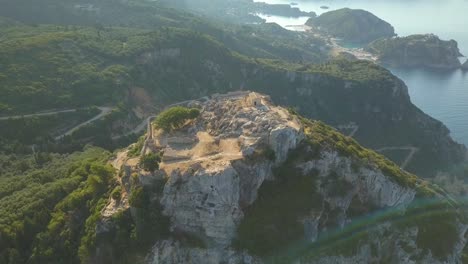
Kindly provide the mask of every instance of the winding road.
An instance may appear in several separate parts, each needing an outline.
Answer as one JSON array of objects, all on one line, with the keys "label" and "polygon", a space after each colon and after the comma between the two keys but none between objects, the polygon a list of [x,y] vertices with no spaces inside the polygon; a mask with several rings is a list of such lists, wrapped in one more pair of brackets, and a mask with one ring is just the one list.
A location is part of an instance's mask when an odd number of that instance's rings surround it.
[{"label": "winding road", "polygon": [[[64,137],[72,134],[76,131],[85,126],[109,114],[113,109],[112,107],[107,107],[101,106],[103,107],[97,107],[101,112],[97,115],[90,119],[86,121],[81,123],[62,134],[55,137],[55,140],[58,140]],[[42,112],[30,114],[22,115],[16,115],[10,116],[0,117],[0,121],[12,119],[28,118],[33,117],[46,116],[53,115],[61,113],[66,113],[75,112],[79,110],[78,108],[74,108],[76,109],[71,109],[52,111]]]},{"label": "winding road", "polygon": [[415,153],[419,151],[419,148],[410,146],[405,146],[403,147],[385,147],[375,150],[379,152],[380,152],[388,150],[405,150],[410,151],[408,155],[405,160],[404,160],[400,166],[403,169],[407,168],[406,167],[412,159],[415,154]]},{"label": "winding road", "polygon": [[64,137],[72,134],[76,131],[85,126],[109,114],[113,109],[114,108],[108,107],[99,107],[97,108],[101,110],[101,113],[90,119],[72,128],[66,132],[54,138],[57,140],[58,140]]},{"label": "winding road", "polygon": [[45,116],[57,114],[62,113],[76,112],[79,109],[69,109],[65,110],[61,110],[44,112],[34,113],[33,114],[19,115],[10,116],[0,117],[0,120],[4,120],[15,119],[25,118],[41,116]]},{"label": "winding road", "polygon": [[146,129],[151,119],[156,117],[156,115],[151,115],[143,120],[140,124],[133,129],[123,134],[114,136],[111,138],[114,140],[127,136],[134,134],[137,134]]},{"label": "winding road", "polygon": [[[114,108],[102,106],[97,108],[102,112],[92,118],[77,125],[70,129],[64,133],[55,137],[55,140],[58,140],[64,137],[72,134],[79,129],[100,119],[109,114]],[[0,121],[4,120],[13,119],[52,115],[62,113],[67,113],[74,112],[80,109],[77,108],[75,109],[71,109],[52,111],[35,113],[31,114],[0,117]],[[379,152],[391,150],[405,150],[410,151],[408,155],[405,159],[400,166],[404,170],[414,156],[419,150],[417,147],[407,146],[401,147],[385,147],[375,150]],[[150,121],[158,115],[151,115],[146,118],[137,126],[133,129],[129,131],[124,134],[111,137],[113,140],[121,138],[133,134],[137,134],[144,130],[149,128]],[[198,98],[200,99],[190,100],[169,105],[163,108],[165,109],[176,106],[187,104],[204,98]],[[349,126],[341,126],[344,128],[349,128],[354,129],[349,136],[353,136],[359,127],[357,126],[347,125]]]},{"label": "winding road", "polygon": [[[55,140],[59,140],[66,136],[68,136],[72,134],[83,127],[92,123],[102,118],[110,113],[114,108],[110,107],[100,106],[102,107],[97,107],[100,111],[100,113],[92,118],[77,125],[65,132],[55,137]],[[68,109],[52,111],[48,111],[29,114],[8,116],[0,117],[0,121],[12,119],[17,119],[34,117],[47,116],[63,113],[67,113],[76,112],[80,108],[76,108],[72,109]],[[113,136],[112,138],[113,140],[121,138],[133,134],[137,134],[146,129],[147,129],[150,120],[156,117],[156,115],[151,115],[146,118],[137,126],[133,129],[121,135]],[[203,96],[202,98],[180,102],[166,106],[164,109],[176,106],[184,105],[198,100],[207,99]]]}]

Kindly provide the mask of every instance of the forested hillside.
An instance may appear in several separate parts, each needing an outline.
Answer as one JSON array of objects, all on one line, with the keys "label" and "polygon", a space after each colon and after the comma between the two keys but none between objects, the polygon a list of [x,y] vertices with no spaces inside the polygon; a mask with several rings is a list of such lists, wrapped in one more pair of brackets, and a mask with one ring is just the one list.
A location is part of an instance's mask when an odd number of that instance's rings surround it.
[{"label": "forested hillside", "polygon": [[[111,154],[104,150],[88,146],[83,152],[67,155],[63,155],[48,153],[37,153],[33,155],[0,155],[0,263],[24,263],[31,260],[35,263],[45,256],[55,256],[54,261],[59,262],[60,254],[70,254],[66,251],[76,251],[78,247],[87,242],[80,239],[85,233],[85,228],[84,224],[90,216],[99,211],[108,194],[114,183],[113,169],[106,164]],[[60,243],[65,247],[62,252],[54,252],[47,249],[55,243]],[[74,217],[75,221],[66,222],[64,217]],[[59,232],[63,238],[59,240]]]},{"label": "forested hillside", "polygon": [[[182,28],[160,27],[151,30],[120,27],[97,27],[40,25],[28,26],[3,19],[2,35],[6,37],[0,42],[0,59],[7,62],[0,76],[0,102],[2,115],[25,113],[54,108],[85,107],[106,105],[119,106],[117,111],[104,122],[97,123],[91,128],[72,137],[69,149],[76,150],[80,144],[93,141],[104,147],[118,147],[110,138],[136,126],[135,108],[141,106],[141,102],[132,98],[135,88],[141,88],[148,93],[145,100],[156,109],[177,101],[197,98],[214,93],[243,89],[250,89],[270,93],[278,103],[297,108],[300,112],[310,117],[320,119],[337,126],[355,122],[360,127],[355,136],[365,145],[376,148],[397,145],[411,144],[421,148],[410,167],[410,171],[428,174],[433,173],[435,168],[442,168],[462,159],[464,150],[452,141],[443,125],[425,115],[410,102],[405,85],[389,72],[371,63],[336,61],[321,65],[309,65],[307,61],[295,60],[286,47],[274,42],[269,43],[268,38],[274,38],[297,47],[290,39],[301,36],[269,24],[249,27],[240,27],[237,36],[251,36],[250,41],[240,41],[247,49],[240,47],[231,48],[225,44],[230,37],[223,41],[218,38],[222,35],[229,36],[229,31],[213,31],[209,34]],[[292,60],[279,60],[285,56]],[[252,29],[259,34],[251,35]],[[33,136],[45,138],[44,134]],[[14,134],[13,126],[9,133]]]},{"label": "forested hillside", "polygon": [[[66,1],[0,0],[0,114],[0,263],[76,263],[88,261],[96,242],[95,228],[102,208],[110,195],[117,200],[122,190],[118,189],[113,169],[108,163],[113,151],[134,142],[147,127],[144,120],[157,114],[169,104],[231,91],[252,90],[268,94],[275,103],[288,107],[309,118],[321,120],[336,127],[354,127],[352,136],[364,146],[377,149],[393,146],[414,146],[417,151],[407,169],[426,178],[464,159],[466,149],[451,139],[448,129],[440,122],[428,116],[411,103],[405,84],[385,69],[372,63],[361,61],[331,60],[325,41],[310,34],[285,30],[275,23],[246,24],[243,19],[232,23],[187,13],[188,7],[181,10],[170,8],[159,2],[102,0],[91,3],[76,0]],[[135,223],[128,212],[111,220],[120,228],[113,240],[119,249],[130,248],[135,252],[149,247],[155,238],[166,235],[167,226],[147,233],[141,231],[142,223]],[[144,221],[166,221],[158,208],[146,207],[140,205],[139,212],[147,216]],[[352,152],[356,149],[342,145],[356,142],[345,139],[332,142],[334,147]],[[149,202],[149,197],[141,190],[132,199],[135,204]],[[66,133],[98,115],[108,109],[108,113],[71,133]],[[130,148],[132,155],[137,156],[143,144],[142,138]],[[229,19],[242,18],[246,12],[237,10]],[[339,138],[344,137],[327,128],[324,133]],[[197,239],[182,236],[185,242],[197,244]],[[402,160],[400,155],[388,156],[395,160]],[[399,171],[396,165],[391,164],[392,172]],[[379,156],[379,162],[390,163]],[[56,114],[43,115],[45,110]]]}]

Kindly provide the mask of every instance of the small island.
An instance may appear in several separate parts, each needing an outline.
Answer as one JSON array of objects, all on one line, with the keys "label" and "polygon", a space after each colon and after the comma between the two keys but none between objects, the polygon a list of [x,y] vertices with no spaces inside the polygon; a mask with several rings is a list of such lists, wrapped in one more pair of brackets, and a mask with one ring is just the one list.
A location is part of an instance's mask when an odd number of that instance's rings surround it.
[{"label": "small island", "polygon": [[387,22],[379,18],[368,11],[355,9],[345,8],[327,12],[317,17],[310,18],[306,23],[306,25],[314,28],[322,32],[343,40],[344,42],[356,44],[363,44],[365,45],[377,39],[385,37],[391,37],[395,35],[394,28]]},{"label": "small island", "polygon": [[421,35],[412,35],[405,37],[397,37],[381,39],[375,41],[366,48],[367,51],[377,56],[380,63],[396,67],[423,67],[439,69],[456,69],[462,66],[458,58],[463,56],[459,51],[457,42],[453,40],[446,41],[433,34],[425,34]]}]

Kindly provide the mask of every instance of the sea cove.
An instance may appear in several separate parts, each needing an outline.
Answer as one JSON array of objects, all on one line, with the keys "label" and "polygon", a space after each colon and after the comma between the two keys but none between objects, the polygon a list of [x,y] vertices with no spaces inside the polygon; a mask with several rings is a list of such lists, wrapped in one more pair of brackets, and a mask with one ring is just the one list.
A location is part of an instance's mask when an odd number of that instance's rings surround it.
[{"label": "sea cove", "polygon": [[[369,11],[393,25],[397,34],[403,36],[414,34],[434,33],[443,39],[452,39],[456,40],[463,55],[468,55],[468,23],[466,16],[468,9],[468,1],[457,0],[445,1],[438,1],[434,0],[424,1],[365,1],[361,0],[347,1],[298,1],[296,6],[305,11],[312,11],[319,15],[325,12],[345,7],[357,9],[364,9]],[[450,71],[439,71],[423,69],[389,69],[396,75],[406,82],[411,98],[414,104],[430,115],[446,124],[451,131],[452,136],[461,143],[468,144],[468,72],[460,70]],[[275,22],[286,28],[294,30],[296,25],[303,25],[308,17],[290,18],[262,15],[268,22]],[[264,0],[268,3],[288,3],[291,1],[273,0]],[[330,9],[322,9],[321,6],[328,6]],[[467,58],[461,58],[463,62]]]}]

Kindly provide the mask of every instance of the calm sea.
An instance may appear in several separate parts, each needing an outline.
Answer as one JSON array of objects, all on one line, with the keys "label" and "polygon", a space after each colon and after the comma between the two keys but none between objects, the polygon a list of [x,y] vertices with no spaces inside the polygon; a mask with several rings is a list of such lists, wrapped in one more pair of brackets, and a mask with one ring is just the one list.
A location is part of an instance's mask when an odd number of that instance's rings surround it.
[{"label": "calm sea", "polygon": [[[309,1],[287,0],[261,0],[261,2],[274,3],[297,3],[297,7],[305,11],[313,11],[319,14],[332,10],[346,7],[367,10],[390,23],[394,26],[397,34],[403,36],[412,34],[433,33],[444,39],[454,39],[459,43],[459,47],[462,53],[468,56],[468,0],[353,0],[330,0],[326,1],[314,0]],[[450,71],[436,71],[420,69],[409,70],[395,69],[389,69],[396,75],[402,79],[408,86],[412,102],[425,112],[446,124],[451,131],[452,137],[461,143],[468,145],[468,73],[460,70]],[[261,16],[269,22],[275,22],[287,28],[291,25],[300,25],[305,23],[307,17],[295,18],[290,18],[274,16]],[[328,6],[328,11],[319,7]],[[461,58],[462,62],[467,59]]]}]

